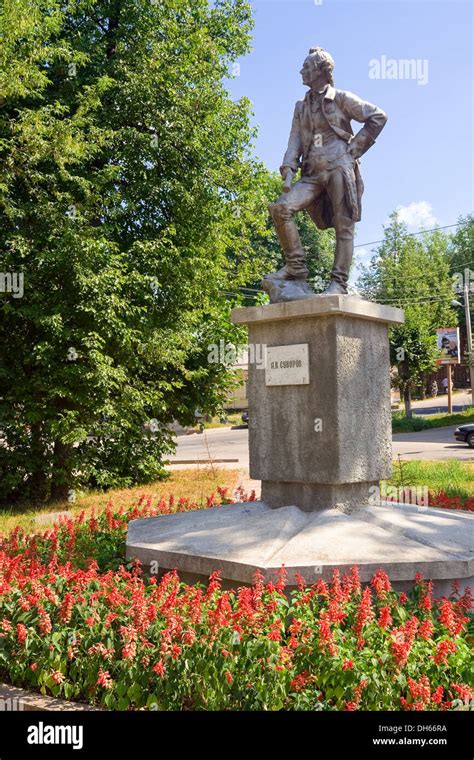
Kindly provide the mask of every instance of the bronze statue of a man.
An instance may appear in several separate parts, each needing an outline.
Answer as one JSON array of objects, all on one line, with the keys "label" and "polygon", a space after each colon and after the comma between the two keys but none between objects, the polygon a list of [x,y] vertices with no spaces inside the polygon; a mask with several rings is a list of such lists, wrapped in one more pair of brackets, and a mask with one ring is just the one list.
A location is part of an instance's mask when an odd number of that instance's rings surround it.
[{"label": "bronze statue of a man", "polygon": [[[355,222],[360,220],[363,186],[358,160],[373,144],[386,123],[387,117],[381,109],[349,92],[335,89],[333,85],[334,61],[329,53],[318,47],[310,50],[301,70],[303,84],[310,88],[304,99],[296,104],[288,146],[280,170],[285,183],[281,197],[269,206],[285,257],[285,265],[280,271],[266,276],[261,286],[269,293],[271,301],[293,300],[314,295],[307,282],[308,274],[304,253],[293,215],[304,208],[320,229],[335,227],[336,247],[330,285],[323,294],[346,294],[348,278],[353,255]],[[365,124],[354,137],[351,126],[351,119]],[[301,179],[292,185],[292,178],[301,166]]]}]

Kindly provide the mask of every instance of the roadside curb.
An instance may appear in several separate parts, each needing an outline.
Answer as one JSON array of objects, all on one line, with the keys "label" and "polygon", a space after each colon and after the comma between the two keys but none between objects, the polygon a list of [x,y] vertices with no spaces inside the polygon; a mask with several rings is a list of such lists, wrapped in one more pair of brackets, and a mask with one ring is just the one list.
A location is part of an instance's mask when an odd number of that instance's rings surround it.
[{"label": "roadside curb", "polygon": [[82,703],[69,701],[42,695],[41,694],[5,684],[0,684],[0,711],[89,711],[101,711],[103,709]]}]

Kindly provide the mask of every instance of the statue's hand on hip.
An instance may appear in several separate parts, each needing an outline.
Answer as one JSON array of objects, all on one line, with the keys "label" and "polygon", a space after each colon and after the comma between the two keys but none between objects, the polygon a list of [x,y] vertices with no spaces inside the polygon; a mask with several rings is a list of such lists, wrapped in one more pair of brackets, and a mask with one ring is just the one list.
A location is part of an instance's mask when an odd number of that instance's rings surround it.
[{"label": "statue's hand on hip", "polygon": [[350,142],[348,145],[347,151],[347,155],[353,160],[351,161],[357,161],[360,157],[360,153],[358,150],[356,145],[352,145]]}]

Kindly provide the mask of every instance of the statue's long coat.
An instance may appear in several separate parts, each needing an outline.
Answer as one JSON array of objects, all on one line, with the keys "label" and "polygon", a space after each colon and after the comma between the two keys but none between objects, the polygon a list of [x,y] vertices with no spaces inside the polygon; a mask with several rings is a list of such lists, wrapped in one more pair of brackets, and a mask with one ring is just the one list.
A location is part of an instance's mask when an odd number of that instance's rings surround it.
[{"label": "statue's long coat", "polygon": [[[372,145],[387,121],[386,114],[377,106],[362,100],[352,93],[335,89],[332,85],[327,85],[322,100],[322,111],[331,129],[342,139],[350,144],[352,153],[357,160]],[[288,145],[281,167],[290,167],[295,173],[301,165],[303,178],[305,174],[305,165],[314,135],[311,112],[310,91],[303,100],[296,103]],[[359,168],[359,162],[355,159],[353,167],[348,166],[343,169],[345,182],[347,206],[354,221],[359,221],[361,217],[361,199],[364,187]],[[324,191],[307,210],[319,228],[323,229],[334,226],[332,205],[328,194]],[[351,124],[352,119],[364,124],[363,128],[354,136]]]}]

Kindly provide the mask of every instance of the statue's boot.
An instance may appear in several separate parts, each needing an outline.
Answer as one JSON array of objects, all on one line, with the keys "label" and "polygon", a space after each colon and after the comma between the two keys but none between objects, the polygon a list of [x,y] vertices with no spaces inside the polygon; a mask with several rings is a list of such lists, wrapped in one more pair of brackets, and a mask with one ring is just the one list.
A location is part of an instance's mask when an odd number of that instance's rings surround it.
[{"label": "statue's boot", "polygon": [[285,259],[285,266],[275,274],[278,279],[286,279],[307,280],[309,273],[305,263],[305,256],[295,221],[292,216],[284,204],[275,203],[268,206],[270,210],[284,255]]},{"label": "statue's boot", "polygon": [[295,279],[292,274],[288,270],[286,263],[281,269],[276,272],[265,275],[263,279],[280,280],[291,280]]},{"label": "statue's boot", "polygon": [[332,280],[329,286],[321,294],[322,296],[329,295],[347,295],[347,288],[334,280]]},{"label": "statue's boot", "polygon": [[347,286],[353,255],[353,224],[349,223],[346,230],[344,225],[342,229],[336,230],[336,248],[333,266],[331,274],[331,282],[328,288],[323,293],[329,295],[338,294],[343,295],[347,294]]}]

